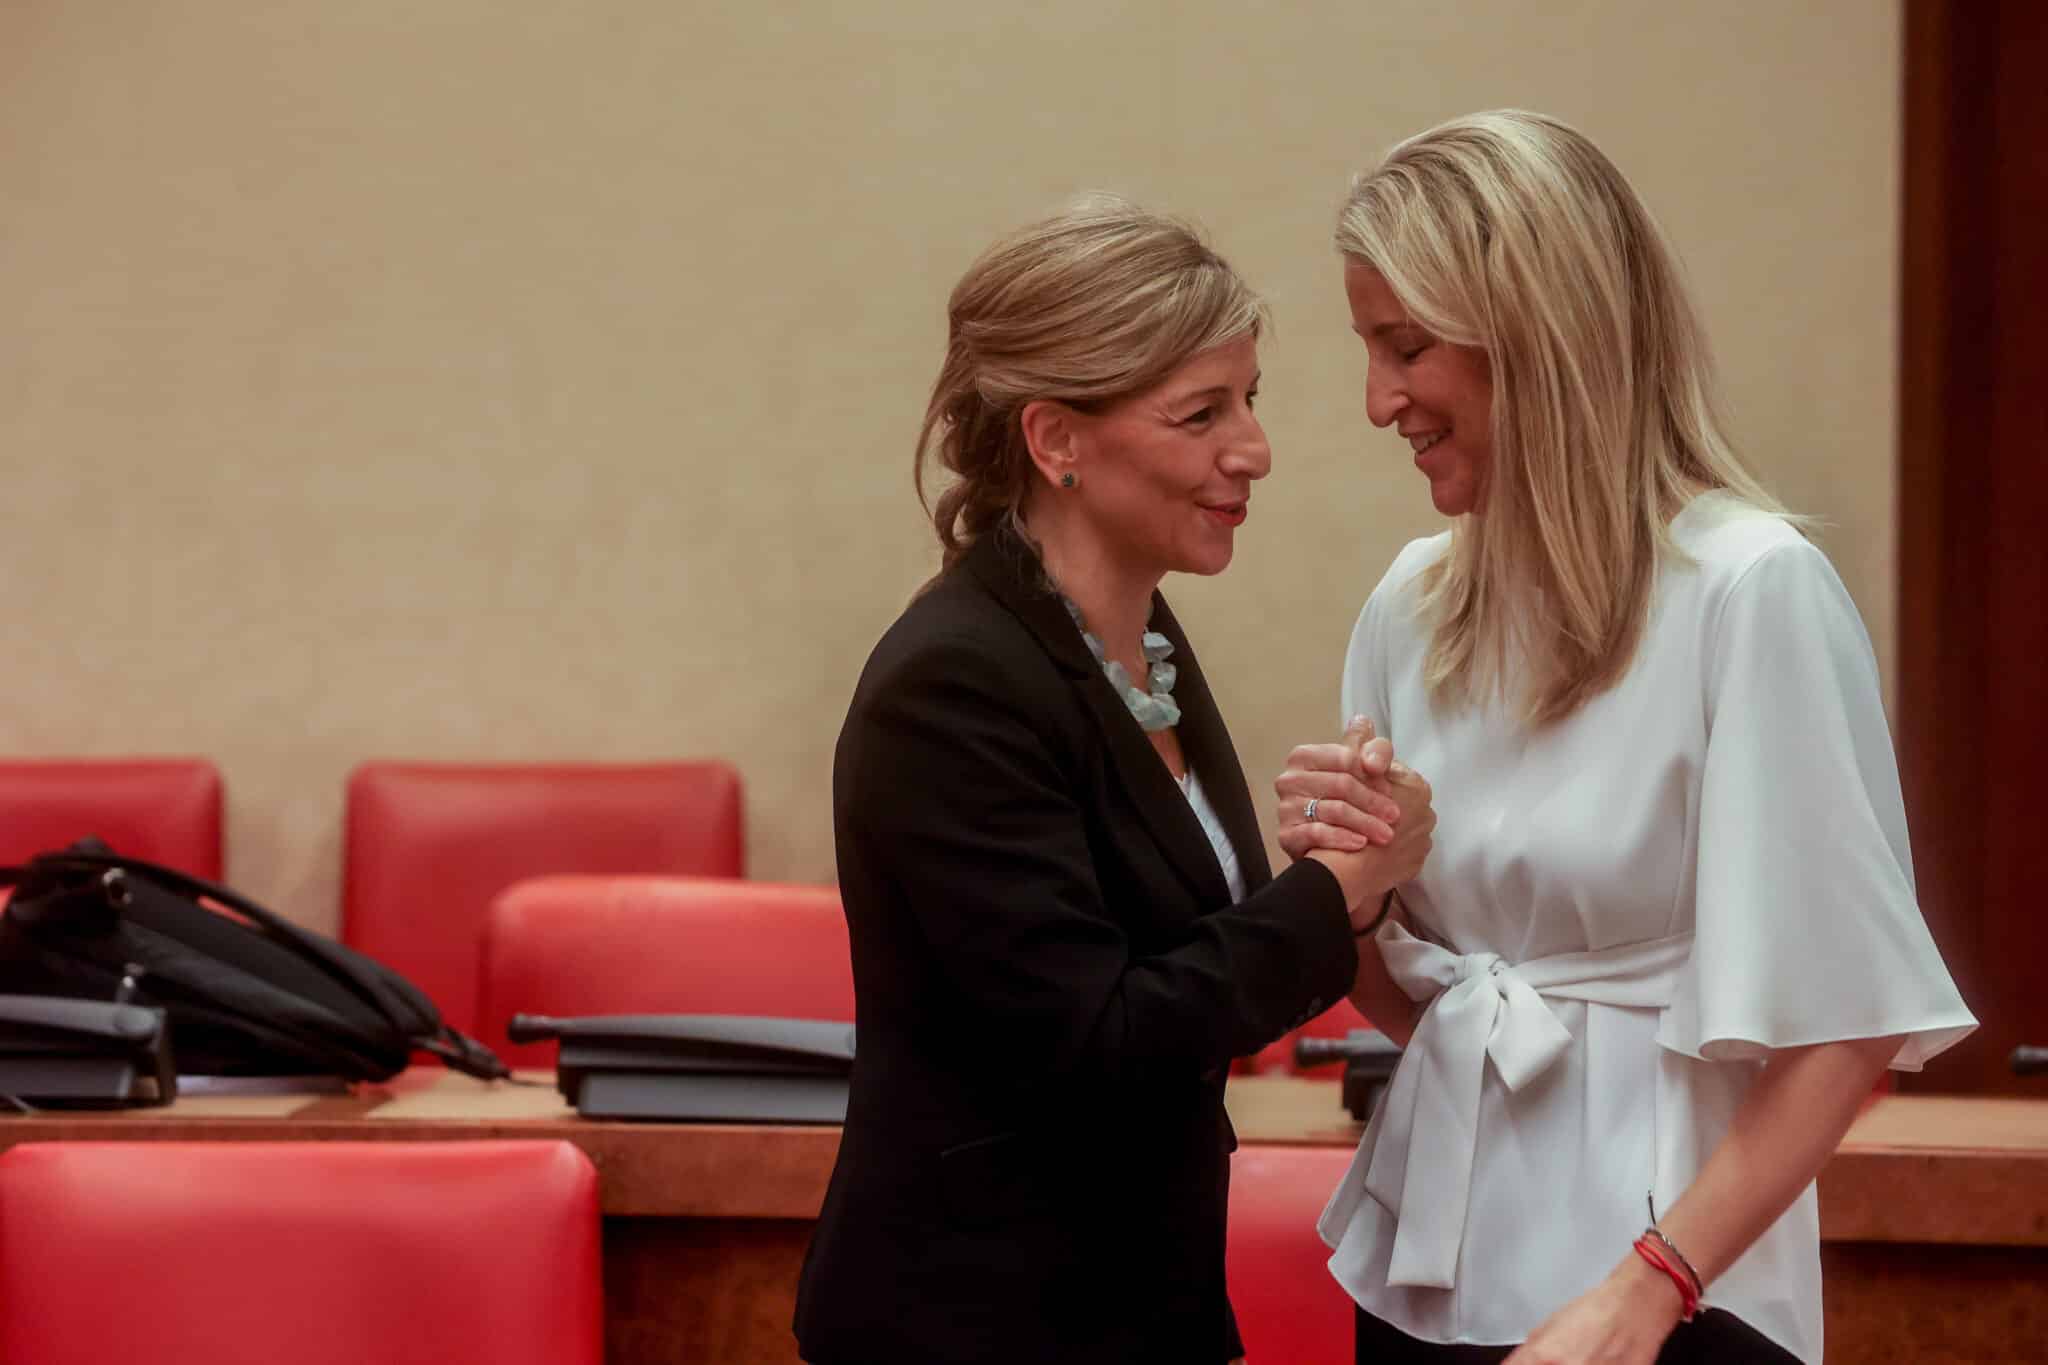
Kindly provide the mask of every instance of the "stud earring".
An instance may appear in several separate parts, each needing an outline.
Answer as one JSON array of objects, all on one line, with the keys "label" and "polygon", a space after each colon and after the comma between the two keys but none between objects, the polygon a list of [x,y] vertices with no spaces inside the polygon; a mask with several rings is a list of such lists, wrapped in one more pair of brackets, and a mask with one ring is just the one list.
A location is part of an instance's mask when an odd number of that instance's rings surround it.
[{"label": "stud earring", "polygon": [[1061,487],[1065,489],[1071,489],[1075,487],[1077,482],[1076,477],[1072,472],[1066,472],[1061,476],[1060,483]]}]

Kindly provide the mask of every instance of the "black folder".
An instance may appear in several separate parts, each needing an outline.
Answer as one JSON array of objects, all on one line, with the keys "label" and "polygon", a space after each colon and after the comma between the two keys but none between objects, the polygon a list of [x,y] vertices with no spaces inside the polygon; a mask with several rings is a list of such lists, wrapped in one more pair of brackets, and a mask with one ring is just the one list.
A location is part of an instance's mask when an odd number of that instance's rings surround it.
[{"label": "black folder", "polygon": [[844,1022],[720,1015],[619,1015],[558,1019],[524,1014],[513,1017],[508,1036],[516,1042],[558,1039],[557,1087],[585,1118],[725,1122],[838,1124],[844,1121],[854,1049],[854,1028]]},{"label": "black folder", "polygon": [[165,1010],[125,1003],[30,995],[0,995],[0,1093],[20,1107],[111,1108],[170,1104],[177,1095]]}]

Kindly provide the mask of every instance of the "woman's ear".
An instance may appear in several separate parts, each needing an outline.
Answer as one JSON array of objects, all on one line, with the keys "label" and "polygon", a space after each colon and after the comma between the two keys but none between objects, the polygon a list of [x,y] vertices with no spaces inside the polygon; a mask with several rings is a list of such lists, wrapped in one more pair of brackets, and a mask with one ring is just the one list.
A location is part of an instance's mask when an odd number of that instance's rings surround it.
[{"label": "woman's ear", "polygon": [[1054,400],[1034,400],[1023,407],[1020,414],[1020,424],[1031,460],[1040,477],[1055,488],[1072,488],[1078,476],[1077,414],[1064,404]]}]

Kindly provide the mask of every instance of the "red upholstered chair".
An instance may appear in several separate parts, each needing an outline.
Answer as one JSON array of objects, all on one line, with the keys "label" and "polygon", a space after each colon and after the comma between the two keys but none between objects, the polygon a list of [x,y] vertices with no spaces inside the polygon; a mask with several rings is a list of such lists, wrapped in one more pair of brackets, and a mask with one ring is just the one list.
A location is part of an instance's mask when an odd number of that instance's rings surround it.
[{"label": "red upholstered chair", "polygon": [[62,847],[88,835],[98,836],[118,853],[164,864],[210,880],[220,880],[223,866],[223,786],[215,765],[200,759],[0,761],[0,864],[16,864],[37,853]]},{"label": "red upholstered chair", "polygon": [[485,931],[479,992],[483,1039],[512,1065],[545,1066],[553,1061],[553,1044],[509,1045],[504,1027],[515,1012],[557,1015],[668,1013],[763,1015],[853,1021],[854,999],[848,932],[836,888],[699,878],[584,878],[544,878],[515,885],[497,899]]},{"label": "red upholstered chair", "polygon": [[304,1142],[30,1143],[0,1156],[0,1359],[42,1365],[102,1365],[120,1360],[165,1365],[442,1365],[485,1360],[495,1365],[602,1365],[603,1325],[597,1181],[591,1162],[569,1142]]},{"label": "red upholstered chair", "polygon": [[1330,1254],[1315,1230],[1316,1221],[1347,1170],[1354,1151],[1348,1147],[1246,1144],[1233,1154],[1226,1253],[1227,1286],[1249,1360],[1304,1365],[1348,1365],[1354,1354],[1353,1303],[1327,1269]]},{"label": "red upholstered chair", "polygon": [[738,877],[744,873],[740,777],[726,762],[637,765],[464,765],[368,763],[353,772],[348,787],[342,921],[342,940],[397,970],[428,993],[451,1026],[475,1030],[478,948],[491,900],[504,888],[524,878],[553,874],[685,874]]}]

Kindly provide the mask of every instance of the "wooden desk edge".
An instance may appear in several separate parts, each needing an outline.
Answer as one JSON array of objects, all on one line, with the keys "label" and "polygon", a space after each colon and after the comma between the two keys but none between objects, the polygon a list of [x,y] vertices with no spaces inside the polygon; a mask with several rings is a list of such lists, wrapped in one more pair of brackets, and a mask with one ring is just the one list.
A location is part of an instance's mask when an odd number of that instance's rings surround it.
[{"label": "wooden desk edge", "polygon": [[[839,1128],[736,1124],[644,1124],[579,1119],[572,1114],[537,1117],[468,1116],[378,1117],[392,1092],[375,1089],[311,1100],[284,1116],[173,1115],[168,1110],[0,1116],[0,1148],[23,1141],[302,1140],[444,1141],[466,1139],[566,1139],[584,1151],[598,1168],[605,1213],[622,1216],[810,1220],[817,1216],[838,1150]],[[1825,1241],[2048,1246],[2048,1146],[1907,1145],[1856,1141],[1852,1135],[1822,1174],[1819,1185],[1821,1232]],[[1240,1126],[1246,1146],[1353,1145],[1359,1130],[1299,1087],[1327,1083],[1267,1084],[1245,1088],[1249,1109],[1268,1111]],[[472,1084],[451,1077],[434,1086]]]},{"label": "wooden desk edge", "polygon": [[578,1146],[597,1168],[603,1213],[624,1216],[811,1220],[817,1218],[841,1137],[837,1127],[779,1127],[759,1125],[651,1125],[563,1120],[395,1120],[223,1117],[185,1118],[44,1113],[25,1117],[0,1117],[0,1149],[31,1141],[348,1141],[563,1140]]}]

